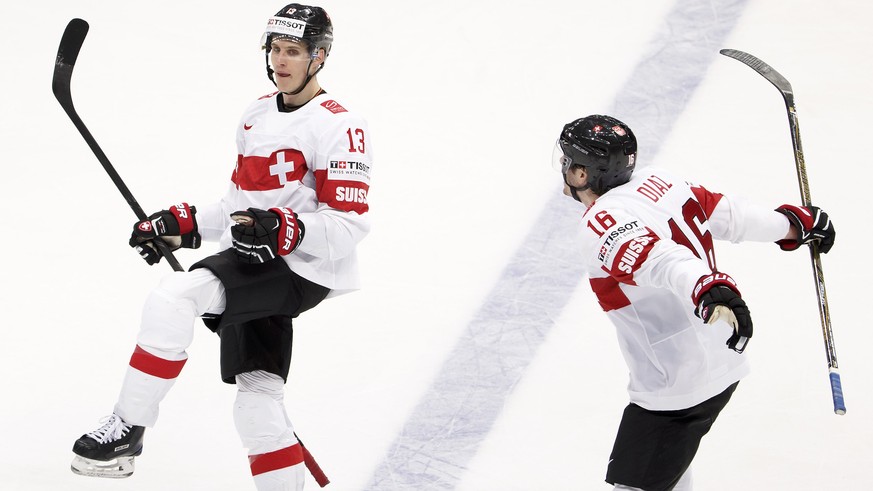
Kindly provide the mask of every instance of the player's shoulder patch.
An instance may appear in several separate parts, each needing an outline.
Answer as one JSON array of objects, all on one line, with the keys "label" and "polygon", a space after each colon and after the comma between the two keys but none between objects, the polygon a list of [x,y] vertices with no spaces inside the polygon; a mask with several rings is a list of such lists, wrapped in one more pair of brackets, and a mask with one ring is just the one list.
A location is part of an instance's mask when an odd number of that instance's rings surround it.
[{"label": "player's shoulder patch", "polygon": [[344,107],[334,100],[332,98],[321,103],[320,105],[329,111],[334,114],[342,113],[348,111]]},{"label": "player's shoulder patch", "polygon": [[258,100],[262,100],[266,99],[271,98],[277,94],[278,94],[278,91],[274,91],[274,92],[262,96],[258,98]]}]

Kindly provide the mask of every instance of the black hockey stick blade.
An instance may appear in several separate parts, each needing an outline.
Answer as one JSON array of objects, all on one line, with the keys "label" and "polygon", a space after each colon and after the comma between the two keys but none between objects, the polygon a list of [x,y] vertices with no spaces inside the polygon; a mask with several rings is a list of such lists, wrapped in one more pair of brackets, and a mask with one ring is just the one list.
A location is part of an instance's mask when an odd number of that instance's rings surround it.
[{"label": "black hockey stick blade", "polygon": [[729,49],[723,49],[718,52],[723,55],[738,60],[751,68],[773,84],[783,95],[788,105],[793,105],[793,92],[791,84],[780,73],[764,62],[751,54],[739,50]]},{"label": "black hockey stick blade", "polygon": [[61,40],[56,58],[52,86],[52,90],[56,98],[65,110],[69,107],[72,108],[71,88],[70,87],[73,69],[77,60],[82,45],[89,29],[89,24],[81,19],[75,18],[68,23]]},{"label": "black hockey stick blade", "polygon": [[[74,107],[71,92],[71,85],[72,73],[89,28],[88,22],[75,17],[68,24],[62,36],[55,62],[52,84],[52,91],[59,103],[78,130],[140,221],[148,218],[138,203],[79,116]],[[175,271],[184,271],[184,269],[174,256],[166,243],[159,239],[152,240]]]}]

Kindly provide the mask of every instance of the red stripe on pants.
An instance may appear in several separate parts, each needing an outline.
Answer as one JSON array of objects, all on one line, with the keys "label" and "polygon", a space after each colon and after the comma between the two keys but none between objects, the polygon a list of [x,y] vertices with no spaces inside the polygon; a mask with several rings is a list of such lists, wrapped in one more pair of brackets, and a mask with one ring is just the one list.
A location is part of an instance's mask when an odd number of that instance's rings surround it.
[{"label": "red stripe on pants", "polygon": [[137,345],[134,352],[131,357],[129,364],[132,367],[147,374],[164,379],[173,379],[178,377],[187,359],[176,361],[163,359],[149,353]]},{"label": "red stripe on pants", "polygon": [[294,445],[272,452],[249,456],[250,467],[253,476],[272,471],[288,467],[302,463],[304,459],[302,450],[299,444]]}]

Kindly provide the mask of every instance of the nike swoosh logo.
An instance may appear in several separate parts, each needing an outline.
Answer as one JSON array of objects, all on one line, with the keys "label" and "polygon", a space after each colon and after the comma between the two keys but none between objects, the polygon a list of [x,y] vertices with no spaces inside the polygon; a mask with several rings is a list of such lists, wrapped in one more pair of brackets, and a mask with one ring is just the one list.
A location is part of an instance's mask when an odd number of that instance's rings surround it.
[{"label": "nike swoosh logo", "polygon": [[254,125],[244,124],[244,130],[250,130],[253,126]]}]

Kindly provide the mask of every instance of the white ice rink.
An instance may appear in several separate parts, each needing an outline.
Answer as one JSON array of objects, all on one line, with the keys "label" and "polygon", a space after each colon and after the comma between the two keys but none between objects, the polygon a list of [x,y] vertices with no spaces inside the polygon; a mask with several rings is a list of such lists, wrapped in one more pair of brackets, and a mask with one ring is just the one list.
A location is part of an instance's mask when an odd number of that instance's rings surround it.
[{"label": "white ice rink", "polygon": [[[360,248],[365,289],[324,303],[298,319],[286,403],[298,433],[332,480],[328,490],[607,491],[603,478],[618,420],[627,401],[627,374],[612,330],[575,263],[574,239],[582,209],[560,195],[560,176],[549,167],[553,143],[564,123],[590,113],[609,113],[630,124],[640,141],[640,164],[664,166],[716,191],[743,195],[768,205],[800,202],[784,104],[775,88],[747,67],[716,53],[724,47],[749,51],[779,70],[794,86],[813,201],[831,214],[839,233],[836,246],[823,262],[848,414],[834,416],[808,253],[783,253],[774,244],[716,244],[720,268],[738,280],[756,325],[748,352],[753,368],[702,445],[693,467],[696,490],[873,490],[873,330],[867,246],[873,238],[867,223],[873,70],[873,6],[859,0],[785,0],[465,1],[421,2],[332,0],[320,3],[333,17],[336,39],[320,83],[369,118],[376,155],[370,201],[374,229]],[[165,402],[132,478],[118,481],[83,478],[69,472],[72,442],[112,410],[137,333],[142,301],[169,268],[165,263],[150,268],[125,244],[135,217],[50,92],[53,63],[61,33],[69,19],[80,16],[92,25],[73,75],[72,92],[78,112],[147,213],[180,201],[206,204],[221,197],[236,160],[234,130],[245,105],[271,90],[258,42],[267,18],[283,5],[280,1],[5,1],[0,8],[0,131],[8,173],[0,193],[0,260],[3,264],[0,423],[0,490],[234,491],[254,489],[230,413],[236,389],[219,381],[217,336],[198,327],[187,365]],[[177,253],[186,267],[215,248]]]}]

